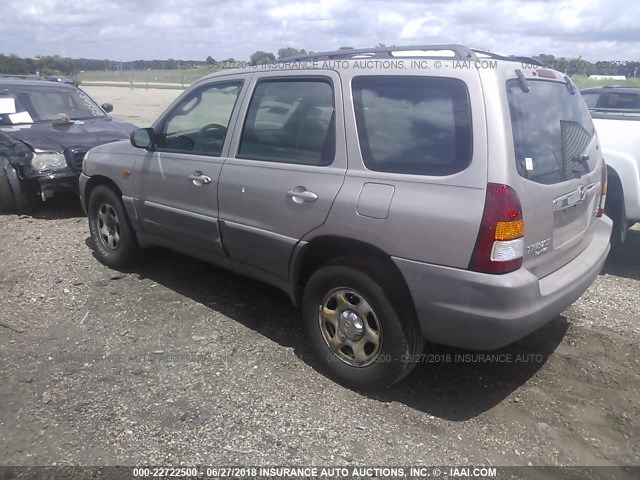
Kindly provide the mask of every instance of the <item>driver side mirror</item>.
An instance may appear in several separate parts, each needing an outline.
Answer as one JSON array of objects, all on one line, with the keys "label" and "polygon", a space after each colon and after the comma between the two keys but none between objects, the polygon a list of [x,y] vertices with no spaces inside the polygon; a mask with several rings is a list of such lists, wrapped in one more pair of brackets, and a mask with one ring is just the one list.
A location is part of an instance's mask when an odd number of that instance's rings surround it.
[{"label": "driver side mirror", "polygon": [[141,128],[132,132],[130,137],[130,141],[133,146],[137,148],[150,149],[153,145],[154,132],[153,128]]},{"label": "driver side mirror", "polygon": [[109,103],[105,103],[101,105],[101,108],[107,113],[109,113],[113,111],[113,105]]}]

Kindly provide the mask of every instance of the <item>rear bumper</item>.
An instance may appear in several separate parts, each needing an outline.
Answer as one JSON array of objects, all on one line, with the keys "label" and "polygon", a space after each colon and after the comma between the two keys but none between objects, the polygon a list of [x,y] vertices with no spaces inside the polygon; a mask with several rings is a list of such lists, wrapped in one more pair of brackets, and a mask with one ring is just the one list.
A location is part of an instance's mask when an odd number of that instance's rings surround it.
[{"label": "rear bumper", "polygon": [[596,220],[593,240],[583,252],[562,268],[540,280],[525,269],[502,275],[492,275],[411,261],[393,257],[394,261],[403,274],[411,292],[423,334],[429,341],[462,348],[492,350],[516,341],[549,322],[580,297],[596,278],[605,262],[610,246],[611,220],[604,216]]}]

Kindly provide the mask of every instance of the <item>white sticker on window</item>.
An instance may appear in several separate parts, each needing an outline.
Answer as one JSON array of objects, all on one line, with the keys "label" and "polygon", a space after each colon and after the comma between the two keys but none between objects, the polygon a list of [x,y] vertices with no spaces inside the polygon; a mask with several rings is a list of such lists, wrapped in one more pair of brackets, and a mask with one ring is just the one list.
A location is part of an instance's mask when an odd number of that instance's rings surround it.
[{"label": "white sticker on window", "polygon": [[528,171],[533,171],[533,159],[530,157],[526,157],[525,160],[525,169]]},{"label": "white sticker on window", "polygon": [[28,123],[33,123],[33,120],[29,112],[25,111],[8,115],[9,118],[13,124]]},{"label": "white sticker on window", "polygon": [[15,99],[12,97],[0,97],[0,114],[12,114],[16,113]]}]

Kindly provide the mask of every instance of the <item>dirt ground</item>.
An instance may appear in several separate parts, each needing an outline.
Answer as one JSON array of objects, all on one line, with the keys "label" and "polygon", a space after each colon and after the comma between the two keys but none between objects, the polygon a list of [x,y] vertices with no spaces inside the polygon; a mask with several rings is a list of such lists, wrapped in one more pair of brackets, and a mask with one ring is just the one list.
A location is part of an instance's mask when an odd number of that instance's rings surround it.
[{"label": "dirt ground", "polygon": [[[427,361],[396,387],[382,392],[362,393],[343,388],[324,376],[302,334],[298,312],[278,290],[161,249],[149,250],[139,266],[128,272],[111,271],[93,259],[86,220],[75,198],[58,198],[31,217],[0,216],[0,465],[208,464],[213,465],[440,465],[457,464],[524,465],[640,465],[640,231],[632,231],[621,253],[611,257],[594,285],[561,316],[523,340],[483,358],[480,353],[429,345]],[[86,90],[100,102],[114,102],[114,115],[147,126],[178,92],[93,87]]]}]

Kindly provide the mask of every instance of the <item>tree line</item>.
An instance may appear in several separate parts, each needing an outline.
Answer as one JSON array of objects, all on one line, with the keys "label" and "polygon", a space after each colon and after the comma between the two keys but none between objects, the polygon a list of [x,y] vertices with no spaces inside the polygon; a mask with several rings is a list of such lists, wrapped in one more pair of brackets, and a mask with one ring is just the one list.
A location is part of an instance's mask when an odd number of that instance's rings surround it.
[{"label": "tree line", "polygon": [[[178,60],[174,59],[160,60],[137,60],[124,62],[106,59],[68,58],[57,56],[41,56],[34,58],[22,58],[15,55],[8,55],[0,54],[0,74],[20,75],[39,74],[43,75],[56,74],[71,76],[81,71],[92,71],[141,70],[151,69],[156,70],[174,70],[210,66],[216,62],[210,57],[205,60]],[[223,61],[236,61],[233,59],[227,59]]]},{"label": "tree line", "polygon": [[[39,74],[43,75],[60,74],[70,76],[82,71],[149,70],[168,70],[185,69],[201,67],[213,67],[220,63],[232,64],[237,61],[233,58],[215,58],[210,55],[204,60],[178,60],[174,59],[160,60],[149,60],[119,61],[105,59],[69,58],[57,56],[39,56],[35,58],[22,58],[14,54],[8,55],[0,54],[0,74],[17,75],[32,75]],[[250,56],[250,60],[253,65],[257,65],[296,55],[308,53],[305,49],[298,49],[291,47],[278,49],[277,56],[270,52],[258,51]]]},{"label": "tree line", "polygon": [[640,61],[624,61],[615,59],[590,62],[581,58],[575,58],[557,57],[547,54],[541,54],[531,58],[538,61],[546,67],[561,71],[570,76],[579,75],[623,75],[627,78],[640,77]]},{"label": "tree line", "polygon": [[[144,70],[148,69],[159,70],[171,70],[204,67],[211,68],[222,62],[230,64],[236,62],[234,58],[216,59],[210,55],[204,60],[178,60],[174,59],[160,60],[137,60],[125,62],[111,60],[107,59],[65,58],[58,56],[39,56],[35,58],[22,58],[16,55],[8,55],[0,54],[0,74],[18,75],[39,74],[43,75],[58,74],[71,76],[81,71],[87,71]],[[547,67],[556,69],[570,75],[623,75],[628,78],[635,77],[640,77],[640,62],[636,61],[603,60],[594,62],[590,62],[581,58],[556,57],[548,54],[542,54],[532,57]],[[276,53],[259,50],[250,55],[250,61],[252,65],[260,65],[289,57],[314,52],[292,47],[285,47],[279,49]],[[339,49],[349,49],[353,47],[344,46]],[[384,47],[384,44],[378,44],[377,47]]]}]

